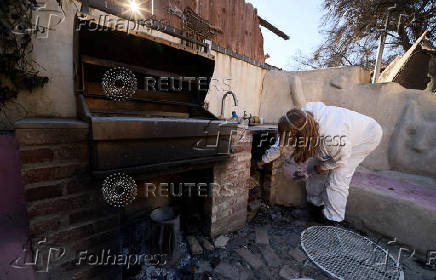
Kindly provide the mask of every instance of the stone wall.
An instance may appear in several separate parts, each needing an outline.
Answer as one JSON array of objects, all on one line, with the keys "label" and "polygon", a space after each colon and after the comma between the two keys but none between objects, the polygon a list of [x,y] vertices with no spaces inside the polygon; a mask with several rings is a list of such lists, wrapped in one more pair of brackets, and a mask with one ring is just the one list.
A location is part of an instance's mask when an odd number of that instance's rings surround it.
[{"label": "stone wall", "polygon": [[[83,265],[79,266],[75,265],[78,252],[85,250],[98,252],[99,248],[118,248],[119,236],[119,210],[109,206],[102,199],[99,183],[91,180],[88,169],[88,124],[74,120],[57,120],[37,119],[21,121],[16,124],[16,134],[22,167],[21,172],[27,203],[27,210],[30,226],[30,234],[34,252],[39,249],[42,254],[37,270],[44,270],[47,262],[48,247],[65,249],[65,254],[60,258],[52,257],[50,262],[49,273],[37,273],[38,279],[93,279],[98,276],[102,279],[114,279],[108,275],[115,273],[108,267]],[[46,243],[38,245],[37,242],[45,239]]]},{"label": "stone wall", "polygon": [[252,135],[244,129],[240,127],[237,132],[232,137],[232,149],[230,159],[222,163],[216,164],[214,168],[214,181],[217,185],[213,190],[213,195],[211,203],[211,236],[214,237],[238,229],[246,222],[247,216],[248,187],[250,175]]}]

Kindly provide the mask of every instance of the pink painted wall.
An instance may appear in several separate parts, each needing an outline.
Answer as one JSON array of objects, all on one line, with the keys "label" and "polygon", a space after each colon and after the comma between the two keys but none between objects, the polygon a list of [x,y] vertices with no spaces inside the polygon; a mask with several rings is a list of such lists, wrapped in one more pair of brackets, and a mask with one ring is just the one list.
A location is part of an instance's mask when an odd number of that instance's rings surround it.
[{"label": "pink painted wall", "polygon": [[30,249],[26,244],[29,237],[28,220],[26,215],[25,204],[24,191],[20,176],[20,165],[15,137],[12,133],[6,134],[0,130],[0,230],[0,280],[34,280],[35,278],[33,267],[27,266],[22,269],[13,268],[10,264],[19,257],[23,257],[25,253],[24,248],[30,253]]},{"label": "pink painted wall", "polygon": [[15,215],[24,213],[25,209],[24,191],[21,183],[20,172],[20,163],[19,163],[17,146],[15,136],[11,134],[8,135],[0,134],[0,211],[0,221],[7,217],[9,215],[15,216]]}]

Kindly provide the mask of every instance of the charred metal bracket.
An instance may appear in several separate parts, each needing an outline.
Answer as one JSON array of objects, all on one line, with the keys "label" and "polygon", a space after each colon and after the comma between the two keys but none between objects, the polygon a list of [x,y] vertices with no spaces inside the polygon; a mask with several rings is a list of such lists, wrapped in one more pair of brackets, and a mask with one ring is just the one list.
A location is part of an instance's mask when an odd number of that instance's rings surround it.
[{"label": "charred metal bracket", "polygon": [[82,0],[82,2],[80,10],[77,15],[78,18],[82,20],[88,19],[90,16],[90,10],[89,1],[87,0]]},{"label": "charred metal bracket", "polygon": [[190,7],[186,7],[183,12],[183,27],[184,31],[193,36],[198,38],[211,40],[215,37],[217,33],[222,33],[221,29],[210,24],[209,21],[203,18],[192,10]]},{"label": "charred metal bracket", "polygon": [[185,20],[185,16],[182,10],[178,8],[178,7],[174,5],[170,2],[168,8],[168,13],[171,14],[172,14],[178,17],[182,20]]}]

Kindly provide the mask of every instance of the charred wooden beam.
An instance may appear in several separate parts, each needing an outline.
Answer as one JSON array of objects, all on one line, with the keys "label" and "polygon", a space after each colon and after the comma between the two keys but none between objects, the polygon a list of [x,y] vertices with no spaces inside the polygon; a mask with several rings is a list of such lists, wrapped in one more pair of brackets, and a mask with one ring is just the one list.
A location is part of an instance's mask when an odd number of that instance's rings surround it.
[{"label": "charred wooden beam", "polygon": [[263,26],[278,36],[286,40],[290,39],[290,37],[273,25],[267,21],[263,19],[259,16],[258,15],[259,23],[262,27]]},{"label": "charred wooden beam", "polygon": [[214,155],[216,156],[208,157],[198,158],[169,162],[144,165],[132,167],[115,169],[107,170],[93,170],[92,173],[95,178],[99,179],[103,179],[108,176],[117,172],[125,172],[125,173],[135,177],[135,179],[144,179],[160,175],[164,175],[175,174],[188,171],[208,168],[212,168],[216,162],[224,161],[229,159],[231,155]]},{"label": "charred wooden beam", "polygon": [[152,118],[130,117],[121,116],[115,117],[98,117],[94,116],[92,119],[92,139],[95,141],[120,140],[133,139],[152,139],[175,138],[183,138],[209,136],[228,136],[237,131],[237,124],[219,120],[207,120],[180,118]]}]

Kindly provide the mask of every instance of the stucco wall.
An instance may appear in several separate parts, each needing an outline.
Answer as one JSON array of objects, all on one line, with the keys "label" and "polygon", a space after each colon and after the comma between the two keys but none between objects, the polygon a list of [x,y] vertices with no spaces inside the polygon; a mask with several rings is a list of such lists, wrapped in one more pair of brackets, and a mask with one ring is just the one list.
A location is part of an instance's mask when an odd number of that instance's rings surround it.
[{"label": "stucco wall", "polygon": [[[74,5],[69,2],[64,4],[65,17],[63,17],[61,9],[55,0],[46,0],[46,7],[34,12],[34,23],[39,15],[39,21],[42,26],[50,26],[51,30],[47,32],[38,34],[38,37],[33,37],[32,41],[33,45],[32,57],[38,66],[39,75],[49,77],[49,82],[42,88],[36,89],[31,92],[20,92],[16,100],[5,105],[4,109],[10,122],[13,122],[21,118],[33,116],[56,117],[72,117],[76,115],[76,103],[73,90],[73,25],[74,14],[76,10]],[[10,126],[3,116],[0,120],[0,129]],[[61,19],[61,23],[57,24]],[[46,11],[53,10],[54,12]]]},{"label": "stucco wall", "polygon": [[294,106],[290,81],[292,76],[298,76],[302,83],[302,93],[307,101],[321,101],[328,105],[341,106],[372,117],[380,123],[383,129],[383,138],[378,148],[367,157],[363,163],[364,166],[373,169],[385,170],[392,169],[430,176],[435,176],[436,164],[436,149],[433,144],[436,138],[436,115],[434,109],[436,105],[436,95],[424,91],[407,89],[396,83],[389,83],[369,84],[369,73],[356,67],[345,68],[334,68],[312,71],[293,72],[275,71],[269,71],[265,76],[263,85],[261,117],[270,122],[277,122],[277,118]]},{"label": "stucco wall", "polygon": [[332,68],[308,71],[287,71],[273,70],[266,73],[263,83],[263,88],[261,101],[260,114],[266,123],[276,123],[283,113],[291,109],[294,105],[290,92],[290,88],[292,81],[291,77],[296,76],[300,78],[302,82],[302,90],[307,102],[325,100],[332,91],[338,90],[338,87],[346,88],[358,83],[368,83],[370,79],[369,72],[359,67],[339,67],[337,68]]},{"label": "stucco wall", "polygon": [[221,112],[221,103],[223,95],[229,90],[233,91],[236,95],[238,100],[238,106],[235,107],[232,96],[227,95],[225,105],[225,117],[231,117],[231,112],[236,111],[238,116],[242,117],[244,112],[250,113],[254,116],[259,114],[262,88],[262,83],[266,70],[230,56],[212,51],[212,53],[215,57],[215,69],[209,91],[205,101],[209,102],[209,110],[218,117]]}]

